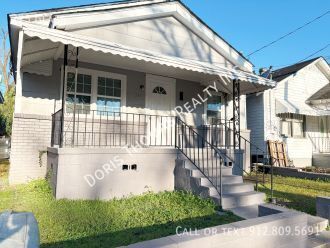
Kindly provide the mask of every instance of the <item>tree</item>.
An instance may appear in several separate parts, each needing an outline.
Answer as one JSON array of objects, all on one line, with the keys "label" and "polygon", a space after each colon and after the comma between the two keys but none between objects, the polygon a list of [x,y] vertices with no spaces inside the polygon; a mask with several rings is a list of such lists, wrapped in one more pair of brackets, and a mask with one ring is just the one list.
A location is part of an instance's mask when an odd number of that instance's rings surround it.
[{"label": "tree", "polygon": [[15,92],[15,87],[12,85],[10,85],[8,90],[6,92],[4,98],[4,102],[1,106],[0,104],[0,124],[4,134],[10,136],[11,136],[12,122],[14,110]]},{"label": "tree", "polygon": [[1,28],[1,38],[0,36],[2,46],[0,52],[0,72],[2,75],[2,81],[5,85],[4,104],[0,105],[0,120],[1,130],[3,134],[11,136],[12,121],[14,108],[15,92],[15,86],[13,83],[13,78],[10,72],[10,66],[9,64],[11,55],[9,50],[6,46],[7,44],[8,32]]},{"label": "tree", "polygon": [[11,54],[9,49],[7,49],[7,44],[8,32],[6,32],[2,27],[1,29],[1,35],[0,37],[2,45],[1,47],[0,54],[0,72],[2,75],[2,80],[5,85],[6,93],[9,89],[9,88],[13,83],[13,79],[10,72],[10,65],[9,67],[10,58]]}]

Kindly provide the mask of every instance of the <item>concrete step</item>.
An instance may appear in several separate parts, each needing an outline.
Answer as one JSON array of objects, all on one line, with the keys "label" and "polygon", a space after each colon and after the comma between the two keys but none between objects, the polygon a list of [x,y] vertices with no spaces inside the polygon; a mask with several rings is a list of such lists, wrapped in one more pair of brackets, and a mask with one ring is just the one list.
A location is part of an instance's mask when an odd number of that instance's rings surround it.
[{"label": "concrete step", "polygon": [[[254,191],[254,186],[253,184],[239,183],[237,184],[227,184],[223,185],[223,188],[222,193],[225,194],[241,193]],[[209,191],[211,196],[215,194],[217,194],[217,190],[213,187],[209,187],[210,189]],[[219,189],[218,187],[219,191],[220,191],[220,186]],[[204,187],[206,187],[205,185]]]},{"label": "concrete step", "polygon": [[[200,169],[204,170],[205,174],[215,177],[220,176],[220,168],[202,168]],[[199,177],[203,175],[201,171],[195,166],[185,166],[185,168],[191,170],[191,175],[195,177]],[[223,176],[228,175],[232,175],[232,168],[230,167],[222,167],[221,170],[221,172]]]},{"label": "concrete step", "polygon": [[223,184],[222,186],[222,190],[223,194],[226,194],[241,193],[254,191],[254,184],[248,183],[238,183],[236,184]]},{"label": "concrete step", "polygon": [[243,179],[242,176],[232,175],[225,175],[223,176],[222,177],[222,183],[223,185],[227,184],[225,185],[232,184],[243,183]]},{"label": "concrete step", "polygon": [[323,243],[327,246],[323,246],[329,248],[330,248],[330,231],[325,231],[327,230],[323,231],[319,233],[313,235],[309,237],[309,239],[317,242]]},{"label": "concrete step", "polygon": [[258,216],[258,204],[256,204],[254,205],[246,206],[233,208],[229,209],[228,210],[232,212],[236,215],[242,218],[246,219],[250,219],[257,218]]},{"label": "concrete step", "polygon": [[[225,175],[223,176],[222,177],[222,183],[225,184],[234,184],[243,183],[243,180],[241,176],[231,175]],[[206,186],[212,186],[212,185],[207,178],[203,177],[200,177],[201,181],[201,185]],[[220,177],[210,177],[210,179],[217,183],[219,186],[220,184]]]},{"label": "concrete step", "polygon": [[219,154],[226,158],[225,153],[229,158],[231,153],[232,155],[232,151],[230,152],[225,152],[225,150],[221,150],[219,147],[218,151],[220,153],[215,152],[216,151],[212,148],[199,148],[201,149],[193,148],[187,148],[189,149],[184,149],[184,153],[188,155],[191,159],[200,160],[205,160],[209,159],[210,160],[213,158],[218,157],[219,159]]},{"label": "concrete step", "polygon": [[265,194],[260,192],[251,191],[251,192],[238,193],[234,194],[223,194],[222,202],[223,206],[222,205],[223,209],[230,209],[245,206],[255,205],[263,203],[265,198]]},{"label": "concrete step", "polygon": [[308,215],[307,218],[308,226],[311,228],[309,229],[310,231],[312,227],[313,229],[313,233],[318,233],[325,230],[327,227],[329,223],[328,224],[328,220],[317,216]]}]

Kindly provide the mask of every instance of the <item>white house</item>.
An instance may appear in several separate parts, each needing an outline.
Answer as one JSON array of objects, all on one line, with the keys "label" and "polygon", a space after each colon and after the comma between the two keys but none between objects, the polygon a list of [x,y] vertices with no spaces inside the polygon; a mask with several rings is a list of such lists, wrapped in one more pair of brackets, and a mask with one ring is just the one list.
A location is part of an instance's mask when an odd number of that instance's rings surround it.
[{"label": "white house", "polygon": [[[253,66],[246,58],[210,28],[180,1],[150,0],[145,1],[128,1],[21,13],[9,15],[10,39],[16,83],[16,96],[13,126],[10,183],[19,183],[44,176],[49,170],[57,198],[83,199],[107,199],[133,194],[139,194],[149,190],[157,191],[184,188],[219,199],[221,194],[223,206],[232,207],[244,202],[236,199],[247,198],[260,202],[264,195],[253,191],[253,187],[243,184],[241,175],[232,175],[232,165],[249,165],[248,145],[240,148],[241,139],[250,140],[246,124],[246,95],[273,87],[275,83],[252,73]],[[230,130],[224,127],[231,124]]]},{"label": "white house", "polygon": [[252,94],[247,97],[247,125],[251,132],[251,142],[266,151],[266,140],[284,140],[287,146],[288,157],[293,161],[294,166],[299,167],[309,166],[313,165],[318,166],[330,166],[330,159],[329,155],[330,151],[330,109],[329,101],[330,97],[329,92],[330,68],[327,62],[321,57],[313,59],[276,70],[272,74],[272,79],[278,82],[276,88],[260,93]]}]

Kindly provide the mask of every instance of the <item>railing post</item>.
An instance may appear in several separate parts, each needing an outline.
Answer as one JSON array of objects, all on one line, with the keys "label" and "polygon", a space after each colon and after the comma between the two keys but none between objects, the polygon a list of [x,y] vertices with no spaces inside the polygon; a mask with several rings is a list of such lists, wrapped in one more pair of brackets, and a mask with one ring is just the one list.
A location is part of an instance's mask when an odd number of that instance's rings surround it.
[{"label": "railing post", "polygon": [[178,122],[177,118],[179,117],[175,116],[175,148],[178,148],[177,143],[177,132]]},{"label": "railing post", "polygon": [[[255,168],[256,172],[256,190],[258,193],[258,184],[259,180],[258,175],[258,159],[257,159]],[[258,157],[258,154],[257,155]]]},{"label": "railing post", "polygon": [[[220,166],[220,187],[219,192],[220,190],[219,194],[220,192],[220,205],[222,209],[223,204],[222,203],[223,194],[222,191],[223,193],[222,180],[222,168],[223,158],[222,160],[221,156],[219,156]],[[216,155],[218,155],[218,150],[217,153]]]},{"label": "railing post", "polygon": [[271,202],[274,203],[273,194],[273,165],[271,162]]}]

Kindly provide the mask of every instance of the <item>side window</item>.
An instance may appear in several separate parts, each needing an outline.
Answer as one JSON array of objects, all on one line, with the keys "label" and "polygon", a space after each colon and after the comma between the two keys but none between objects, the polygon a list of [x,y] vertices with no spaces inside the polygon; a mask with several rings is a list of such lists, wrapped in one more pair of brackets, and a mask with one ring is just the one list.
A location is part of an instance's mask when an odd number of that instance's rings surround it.
[{"label": "side window", "polygon": [[75,108],[76,106],[76,110],[80,113],[87,114],[90,112],[91,94],[91,89],[92,79],[91,75],[83,74],[78,74],[77,77],[77,82],[75,78],[75,73],[69,72],[67,74],[67,84],[66,88],[67,92],[66,99],[66,109],[67,113],[72,113],[74,108],[74,103],[76,103]]},{"label": "side window", "polygon": [[291,122],[289,121],[282,120],[281,123],[281,135],[285,137],[290,137],[292,136],[291,131]]},{"label": "side window", "polygon": [[305,127],[305,117],[301,115],[291,114],[288,115],[290,116],[282,116],[282,118],[280,114],[281,120],[281,136],[285,137],[302,138],[304,137]]},{"label": "side window", "polygon": [[98,77],[97,98],[97,108],[98,114],[103,115],[107,115],[117,113],[115,114],[119,114],[121,105],[121,89],[122,85],[121,80],[110,78],[102,77]]}]

